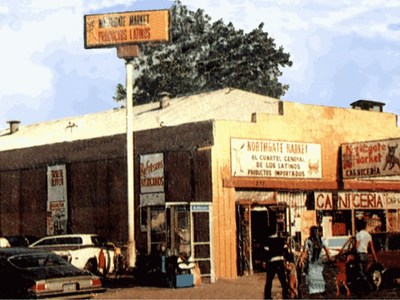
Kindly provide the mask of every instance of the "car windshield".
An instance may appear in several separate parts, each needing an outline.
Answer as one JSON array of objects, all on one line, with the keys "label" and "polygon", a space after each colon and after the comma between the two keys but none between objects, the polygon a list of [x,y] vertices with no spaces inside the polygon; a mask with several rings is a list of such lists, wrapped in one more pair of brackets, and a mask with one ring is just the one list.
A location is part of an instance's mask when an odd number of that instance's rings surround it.
[{"label": "car windshield", "polygon": [[101,236],[92,236],[91,239],[94,245],[99,246],[107,246],[109,242],[107,239]]},{"label": "car windshield", "polygon": [[64,259],[56,255],[43,253],[45,254],[30,254],[16,255],[9,258],[10,263],[19,268],[25,269],[45,267],[66,265],[68,263]]},{"label": "car windshield", "polygon": [[50,238],[46,238],[36,243],[35,246],[45,246],[64,245],[82,245],[82,238],[78,237],[54,237],[56,238],[51,237]]},{"label": "car windshield", "polygon": [[399,250],[400,250],[400,236],[399,234],[391,233],[385,233],[383,234],[373,234],[372,237],[374,244],[375,250],[378,251]]},{"label": "car windshield", "polygon": [[328,247],[338,248],[338,249],[342,248],[345,243],[349,238],[349,237],[345,236],[347,237],[333,238],[329,238],[326,240],[328,245]]}]

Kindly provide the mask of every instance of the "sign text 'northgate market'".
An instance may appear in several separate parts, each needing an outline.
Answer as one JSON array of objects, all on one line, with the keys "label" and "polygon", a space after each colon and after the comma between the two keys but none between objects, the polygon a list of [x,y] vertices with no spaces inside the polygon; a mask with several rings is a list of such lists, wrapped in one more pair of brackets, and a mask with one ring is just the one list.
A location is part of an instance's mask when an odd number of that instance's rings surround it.
[{"label": "sign text 'northgate market'", "polygon": [[147,42],[165,42],[169,41],[169,14],[168,10],[154,10],[152,11],[142,11],[102,14],[90,15],[84,15],[85,31],[85,48],[112,47],[118,45],[131,44]]},{"label": "sign text 'northgate market'", "polygon": [[231,138],[231,164],[232,176],[241,177],[267,177],[290,178],[321,178],[322,174],[321,165],[321,146],[318,144],[314,144],[294,142],[275,141],[248,139],[241,139]]},{"label": "sign text 'northgate market'", "polygon": [[341,146],[342,156],[342,166],[343,178],[358,178],[375,177],[400,175],[400,139],[392,139],[390,140],[386,140],[345,144]]}]

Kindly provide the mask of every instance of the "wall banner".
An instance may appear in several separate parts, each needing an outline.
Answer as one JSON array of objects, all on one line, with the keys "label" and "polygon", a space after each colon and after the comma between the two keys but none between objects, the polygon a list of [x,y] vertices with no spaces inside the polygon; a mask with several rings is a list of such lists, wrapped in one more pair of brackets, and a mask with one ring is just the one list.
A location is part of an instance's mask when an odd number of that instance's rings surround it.
[{"label": "wall banner", "polygon": [[390,192],[388,192],[386,198],[386,208],[389,209],[400,209],[400,193]]},{"label": "wall banner", "polygon": [[54,166],[48,166],[47,171],[47,181],[48,191],[47,212],[48,212],[47,219],[47,235],[63,234],[67,233],[68,211],[67,194],[66,169],[66,165],[56,165]]},{"label": "wall banner", "polygon": [[342,170],[343,178],[357,178],[376,177],[400,175],[400,139],[392,139],[388,140],[375,141],[346,144],[341,145],[342,161]]},{"label": "wall banner", "polygon": [[151,193],[164,192],[164,160],[163,153],[156,153],[154,154],[140,155],[140,193]]},{"label": "wall banner", "polygon": [[331,192],[316,192],[314,193],[315,205],[315,209],[318,210],[333,210],[334,208],[334,201],[333,196]]},{"label": "wall banner", "polygon": [[276,141],[249,139],[243,139],[231,138],[231,175],[234,177],[263,177],[305,179],[318,179],[322,178],[321,149],[321,145],[307,143]]},{"label": "wall banner", "polygon": [[338,196],[334,200],[332,193],[328,192],[314,192],[315,204],[315,210],[331,210],[335,209],[342,210],[350,210],[355,209],[359,210],[378,209],[400,209],[400,193],[388,192],[370,192],[366,191],[354,192],[338,192]]}]

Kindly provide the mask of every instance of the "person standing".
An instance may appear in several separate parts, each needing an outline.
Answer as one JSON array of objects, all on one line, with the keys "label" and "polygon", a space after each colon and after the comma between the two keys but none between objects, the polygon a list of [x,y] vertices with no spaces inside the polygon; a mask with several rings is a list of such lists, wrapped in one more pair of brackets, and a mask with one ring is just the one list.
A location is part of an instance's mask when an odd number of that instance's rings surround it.
[{"label": "person standing", "polygon": [[286,270],[285,263],[284,259],[287,253],[287,248],[286,239],[275,234],[268,237],[264,248],[266,251],[266,282],[264,290],[264,299],[272,299],[272,285],[275,275],[279,275],[278,276],[282,289],[282,299],[288,299],[288,284],[286,278]]},{"label": "person standing", "polygon": [[367,279],[365,272],[367,266],[368,260],[368,251],[370,248],[373,258],[374,262],[377,262],[377,257],[371,235],[366,229],[366,222],[363,220],[357,220],[356,224],[356,228],[357,232],[356,235],[356,240],[357,258],[360,276],[363,282],[368,284],[370,290],[374,289]]},{"label": "person standing", "polygon": [[324,250],[327,256],[328,261],[330,260],[329,251],[323,242],[317,226],[312,226],[310,229],[310,233],[308,238],[306,239],[303,252],[300,261],[300,266],[303,267],[307,261],[308,266],[306,273],[306,280],[309,290],[309,295],[320,294],[325,294],[325,287],[326,283],[323,274],[323,269],[322,250]]}]

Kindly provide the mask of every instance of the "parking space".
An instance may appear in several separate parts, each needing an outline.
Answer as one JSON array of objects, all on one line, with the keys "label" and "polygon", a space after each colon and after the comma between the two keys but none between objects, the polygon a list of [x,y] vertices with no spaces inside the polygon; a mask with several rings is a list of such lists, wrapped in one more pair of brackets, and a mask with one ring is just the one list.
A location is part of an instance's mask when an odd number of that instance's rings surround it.
[{"label": "parking space", "polygon": [[[95,298],[102,299],[263,299],[263,292],[265,280],[265,273],[258,273],[251,276],[243,276],[233,280],[218,280],[213,284],[205,284],[191,288],[176,289],[172,288],[142,287],[134,286],[132,278],[125,277],[118,280],[114,279],[107,282],[109,288],[106,293],[97,295]],[[301,294],[304,299],[314,298],[327,299],[348,299],[344,292],[338,297],[336,295],[336,288],[335,284],[336,266],[326,266],[324,274],[327,280],[327,291],[326,295],[316,295],[310,296],[307,291],[307,287],[304,281],[304,276],[300,286]],[[386,289],[368,294],[353,294],[350,299],[400,299],[400,287],[395,288]],[[276,276],[273,286],[273,295],[274,299],[281,299],[282,295],[279,282]]]}]

